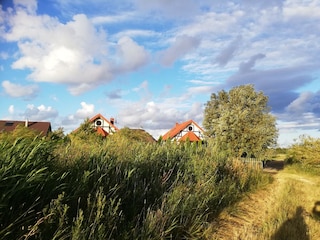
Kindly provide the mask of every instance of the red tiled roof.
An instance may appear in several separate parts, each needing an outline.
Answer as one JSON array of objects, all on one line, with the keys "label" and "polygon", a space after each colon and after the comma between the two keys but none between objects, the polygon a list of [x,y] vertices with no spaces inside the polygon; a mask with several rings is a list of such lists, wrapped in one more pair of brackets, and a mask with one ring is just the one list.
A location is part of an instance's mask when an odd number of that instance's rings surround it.
[{"label": "red tiled roof", "polygon": [[179,141],[184,141],[188,140],[192,142],[196,141],[200,141],[201,140],[194,132],[190,131],[188,132],[179,139]]},{"label": "red tiled roof", "polygon": [[183,123],[179,124],[180,123],[176,123],[176,125],[164,135],[163,135],[162,139],[164,140],[168,140],[169,138],[173,138],[184,129],[192,122],[192,120],[188,120],[190,121],[187,121]]},{"label": "red tiled roof", "polygon": [[[28,121],[27,123],[29,128],[36,131],[42,136],[47,136],[50,131],[51,133],[51,123],[49,122],[32,122]],[[3,132],[10,132],[15,130],[15,129],[18,125],[22,125],[25,126],[26,122],[27,121],[18,121],[4,120],[0,120],[0,133]]]},{"label": "red tiled roof", "polygon": [[96,129],[97,133],[103,136],[104,137],[108,136],[109,134],[104,130],[102,129],[104,128],[98,127]]},{"label": "red tiled roof", "polygon": [[[178,123],[177,122],[175,126],[164,135],[163,135],[162,139],[165,140],[171,139],[173,138],[187,127],[188,125],[193,124],[203,131],[201,127],[195,122],[193,120],[189,120],[180,124]],[[200,139],[192,132],[194,136],[191,136],[190,134],[189,139],[191,141],[199,141]],[[192,140],[190,139],[195,139],[195,137],[199,140]],[[182,138],[181,140],[183,140]],[[183,137],[184,139],[184,136]]]}]

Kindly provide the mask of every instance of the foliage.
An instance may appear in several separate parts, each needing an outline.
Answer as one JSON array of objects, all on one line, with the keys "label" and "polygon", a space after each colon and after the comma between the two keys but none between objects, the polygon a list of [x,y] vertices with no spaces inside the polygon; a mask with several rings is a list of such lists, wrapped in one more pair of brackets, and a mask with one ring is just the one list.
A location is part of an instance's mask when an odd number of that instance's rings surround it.
[{"label": "foliage", "polygon": [[261,92],[255,92],[253,85],[244,85],[233,88],[228,92],[223,90],[218,93],[212,93],[210,101],[207,102],[204,114],[204,119],[203,123],[207,136],[214,139],[215,147],[220,150],[225,151],[232,156],[240,157],[243,153],[247,153],[249,156],[253,155],[258,156],[264,154],[268,147],[273,146],[276,142],[277,135],[276,122],[275,118],[271,115],[267,105],[268,101],[268,97]]},{"label": "foliage", "polygon": [[150,143],[155,142],[155,139],[148,133],[142,129],[131,129],[127,127],[121,129],[114,134],[110,136],[111,140],[113,141],[117,141],[117,139],[125,139],[129,141],[134,141]]},{"label": "foliage", "polygon": [[0,133],[0,141],[2,140],[6,140],[12,142],[19,138],[23,138],[32,139],[38,136],[39,134],[38,132],[30,128],[26,127],[22,124],[20,124],[11,132],[6,132]]},{"label": "foliage", "polygon": [[308,165],[319,166],[320,166],[320,140],[319,138],[315,138],[308,136],[304,135],[299,137],[301,138],[294,144],[289,148],[289,156],[286,162],[289,163],[300,163]]},{"label": "foliage", "polygon": [[173,143],[154,144],[129,140],[124,137],[102,139],[92,131],[89,125],[85,125],[83,130],[71,134],[69,142],[55,141],[51,139],[33,138],[21,138],[9,142],[7,138],[0,139],[0,189],[1,193],[0,204],[0,239],[167,239],[186,239],[205,238],[205,233],[209,223],[217,216],[222,209],[238,200],[242,194],[259,186],[264,180],[264,176],[261,172],[246,166],[236,160],[230,161],[208,147],[191,143],[178,145]]},{"label": "foliage", "polygon": [[[86,152],[90,149],[86,149],[87,147],[90,148],[94,146],[100,147],[98,146],[105,140],[102,136],[97,133],[93,125],[89,120],[90,119],[86,119],[80,126],[80,127],[72,132],[68,135],[67,139],[71,141],[71,144],[79,148],[81,152]],[[87,144],[90,143],[92,144]]]},{"label": "foliage", "polygon": [[0,201],[0,236],[4,236],[12,234],[14,235],[20,233],[19,229],[23,229],[27,230],[29,226],[37,217],[42,208],[41,203],[48,201],[55,196],[55,192],[60,186],[59,176],[56,173],[52,164],[52,147],[50,143],[38,139],[18,138],[15,142],[11,143],[7,141],[1,141],[0,146],[0,190],[1,194]]},{"label": "foliage", "polygon": [[50,140],[58,141],[62,141],[66,142],[70,139],[64,134],[64,129],[61,127],[58,128],[58,129],[51,132],[49,134],[48,138],[52,139]]}]

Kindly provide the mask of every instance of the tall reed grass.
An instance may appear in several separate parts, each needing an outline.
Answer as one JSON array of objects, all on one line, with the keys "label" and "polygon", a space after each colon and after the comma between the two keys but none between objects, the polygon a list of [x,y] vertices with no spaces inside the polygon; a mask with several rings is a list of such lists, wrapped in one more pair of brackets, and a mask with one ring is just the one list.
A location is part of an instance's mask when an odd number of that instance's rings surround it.
[{"label": "tall reed grass", "polygon": [[260,171],[250,168],[235,160],[228,160],[204,146],[196,144],[175,144],[169,143],[155,144],[130,141],[126,139],[99,139],[92,142],[72,138],[69,143],[38,138],[19,138],[13,142],[6,139],[0,139],[0,239],[196,239],[205,238],[208,223],[216,217],[222,209],[238,200],[242,194],[259,186],[266,179]]}]

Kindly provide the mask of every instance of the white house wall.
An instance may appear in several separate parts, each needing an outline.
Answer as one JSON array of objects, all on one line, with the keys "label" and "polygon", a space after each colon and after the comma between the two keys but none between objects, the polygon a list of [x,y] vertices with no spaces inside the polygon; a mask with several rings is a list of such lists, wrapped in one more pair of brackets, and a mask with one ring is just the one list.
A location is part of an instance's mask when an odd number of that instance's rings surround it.
[{"label": "white house wall", "polygon": [[[103,119],[99,118],[98,118],[94,120],[94,126],[96,127],[100,127],[109,134],[114,134],[112,133],[116,132],[116,129],[110,125],[111,124]],[[101,125],[96,124],[98,123],[96,122],[101,121]]]},{"label": "white house wall", "polygon": [[189,130],[189,126],[192,126],[192,132],[201,139],[204,139],[202,130],[195,125],[193,124],[191,124],[189,125],[175,136],[172,140],[178,140],[183,137],[183,136],[189,132],[190,132]]},{"label": "white house wall", "polygon": [[189,129],[190,126],[192,126],[192,132],[201,139],[203,139],[203,137],[202,130],[197,127],[196,125],[192,124],[188,125],[182,132],[182,136],[181,137],[187,133],[190,132]]}]

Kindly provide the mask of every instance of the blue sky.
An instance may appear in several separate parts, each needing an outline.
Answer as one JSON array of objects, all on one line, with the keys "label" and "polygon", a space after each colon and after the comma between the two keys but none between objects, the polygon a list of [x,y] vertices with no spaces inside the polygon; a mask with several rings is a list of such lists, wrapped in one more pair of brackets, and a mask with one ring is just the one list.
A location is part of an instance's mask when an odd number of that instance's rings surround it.
[{"label": "blue sky", "polygon": [[204,105],[210,98],[211,93],[245,84],[254,84],[257,91],[262,91],[268,96],[272,114],[276,115],[280,135],[278,143],[285,147],[303,134],[320,137],[320,2],[316,0],[221,1],[203,0],[97,0],[90,2],[79,0],[48,0],[44,1],[26,0],[2,0],[0,14],[0,119],[39,121],[50,121],[54,130],[62,126],[67,133],[78,127],[85,118],[100,113],[107,118],[114,117],[119,127],[143,128],[157,138],[177,123],[192,119],[202,125]]}]

